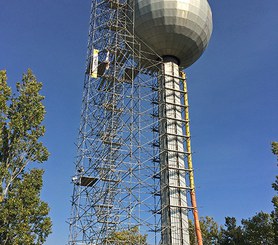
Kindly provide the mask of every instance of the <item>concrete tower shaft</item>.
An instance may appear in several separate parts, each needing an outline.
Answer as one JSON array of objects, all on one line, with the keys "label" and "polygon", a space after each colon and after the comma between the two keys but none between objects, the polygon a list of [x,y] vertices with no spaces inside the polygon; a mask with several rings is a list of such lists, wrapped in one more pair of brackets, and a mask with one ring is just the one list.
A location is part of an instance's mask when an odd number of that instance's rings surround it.
[{"label": "concrete tower shaft", "polygon": [[184,136],[182,128],[182,109],[181,98],[179,72],[178,60],[173,57],[165,57],[162,70],[163,74],[160,86],[160,99],[159,103],[160,125],[159,129],[160,133],[160,152],[161,174],[161,207],[162,239],[162,244],[168,244],[182,245],[189,244],[189,228],[187,212],[187,203],[186,192],[187,186],[185,181],[186,177],[184,158],[184,148],[183,144],[184,140]]}]

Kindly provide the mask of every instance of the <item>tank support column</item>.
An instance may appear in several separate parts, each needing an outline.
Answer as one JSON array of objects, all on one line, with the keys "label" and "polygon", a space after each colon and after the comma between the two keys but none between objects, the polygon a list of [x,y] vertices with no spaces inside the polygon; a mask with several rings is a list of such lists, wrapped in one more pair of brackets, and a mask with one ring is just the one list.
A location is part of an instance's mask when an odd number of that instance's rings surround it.
[{"label": "tank support column", "polygon": [[189,187],[187,187],[185,179],[187,172],[184,161],[186,152],[184,150],[184,146],[183,144],[185,136],[183,132],[183,126],[184,120],[182,117],[182,112],[184,107],[181,102],[183,91],[180,89],[179,68],[177,59],[173,57],[165,57],[164,60],[162,72],[162,78],[160,82],[159,109],[160,124],[159,128],[160,138],[161,188],[161,212],[162,234],[162,245],[189,245],[189,233],[188,210],[186,194]]}]

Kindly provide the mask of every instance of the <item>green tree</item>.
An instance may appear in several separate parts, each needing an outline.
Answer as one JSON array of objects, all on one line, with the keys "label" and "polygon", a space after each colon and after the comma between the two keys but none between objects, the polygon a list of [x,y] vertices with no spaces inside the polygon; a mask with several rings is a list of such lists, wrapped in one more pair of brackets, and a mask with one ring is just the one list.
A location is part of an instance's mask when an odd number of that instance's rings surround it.
[{"label": "green tree", "polygon": [[278,159],[278,142],[272,142],[272,149],[273,155],[274,153],[277,157],[277,161]]},{"label": "green tree", "polygon": [[272,224],[272,222],[270,214],[262,212],[260,212],[251,218],[242,220],[244,239],[246,244],[258,245],[262,244],[269,245],[275,244],[274,241],[274,232]]},{"label": "green tree", "polygon": [[40,200],[40,193],[42,186],[42,179],[43,171],[38,169],[29,169],[27,165],[33,162],[42,163],[48,159],[49,154],[45,146],[38,140],[45,134],[45,127],[41,124],[44,118],[45,113],[45,109],[42,103],[44,98],[40,93],[43,84],[37,81],[31,70],[28,70],[23,76],[22,82],[16,84],[17,92],[17,96],[12,94],[11,88],[7,84],[7,80],[6,71],[0,71],[0,238],[1,244],[42,244],[51,231],[51,222],[48,216],[49,208],[47,204]]},{"label": "green tree", "polygon": [[114,232],[107,238],[105,240],[103,243],[104,244],[119,245],[147,245],[147,235],[143,235],[139,233],[139,229],[137,226],[127,230],[126,230]]},{"label": "green tree", "polygon": [[[271,213],[272,221],[273,219],[273,225],[274,235],[275,243],[273,244],[278,244],[278,197],[276,194],[272,199],[272,204],[273,202],[274,209]],[[278,189],[278,178],[276,175],[276,181],[277,182],[273,183],[273,187],[276,191],[277,193]]]},{"label": "green tree", "polygon": [[[219,231],[219,227],[212,217],[207,216],[205,217],[201,217],[200,220],[200,225],[202,233],[203,244],[206,245],[218,244]],[[190,245],[196,245],[197,243],[195,231],[193,223],[190,219],[189,222]]]},{"label": "green tree", "polygon": [[219,227],[212,217],[207,216],[205,217],[201,217],[200,222],[201,229],[202,233],[203,243],[205,245],[218,244],[219,232]]},{"label": "green tree", "polygon": [[[278,244],[278,194],[278,176],[276,176],[276,180],[275,181],[272,185],[272,188],[275,190],[276,194],[272,199],[272,204],[273,202],[274,209],[271,214],[272,219],[273,221],[274,239],[274,244]],[[277,157],[277,161],[278,159],[278,142],[272,142],[272,151]]]},{"label": "green tree", "polygon": [[22,179],[18,178],[14,181],[13,186],[9,192],[9,196],[0,209],[0,236],[1,244],[43,244],[51,230],[51,221],[49,217],[47,217],[49,209],[46,203],[40,200],[40,193],[42,186],[42,177],[43,171],[38,169],[33,169],[28,173],[23,173]]},{"label": "green tree", "polygon": [[243,232],[241,226],[237,226],[236,221],[237,220],[233,217],[225,217],[225,230],[222,226],[221,228],[219,242],[220,245],[229,245],[227,244],[236,245],[245,245],[244,240]]},{"label": "green tree", "polygon": [[189,219],[189,233],[190,241],[190,245],[195,245],[197,244],[197,240],[195,230],[194,224],[193,224],[192,220]]}]

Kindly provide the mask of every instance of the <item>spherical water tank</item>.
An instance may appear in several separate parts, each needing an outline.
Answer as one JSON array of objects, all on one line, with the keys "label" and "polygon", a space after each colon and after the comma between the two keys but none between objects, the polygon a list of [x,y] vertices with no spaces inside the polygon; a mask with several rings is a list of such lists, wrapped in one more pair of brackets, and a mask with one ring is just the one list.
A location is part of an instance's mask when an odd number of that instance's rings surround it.
[{"label": "spherical water tank", "polygon": [[188,67],[196,61],[201,56],[208,44],[212,31],[212,15],[210,7],[207,0],[135,0],[135,33],[140,38],[158,54],[161,56],[175,56],[179,61],[179,65],[184,68]]}]

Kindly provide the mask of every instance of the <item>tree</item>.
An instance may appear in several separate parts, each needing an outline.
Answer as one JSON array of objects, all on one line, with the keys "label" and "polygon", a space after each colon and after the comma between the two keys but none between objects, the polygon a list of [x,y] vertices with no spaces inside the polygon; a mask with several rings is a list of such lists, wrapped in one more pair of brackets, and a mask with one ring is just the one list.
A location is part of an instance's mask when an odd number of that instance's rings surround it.
[{"label": "tree", "polygon": [[278,142],[272,142],[271,146],[272,144],[272,149],[273,155],[274,153],[277,157],[277,161],[278,159]]},{"label": "tree", "polygon": [[275,244],[274,241],[274,232],[272,224],[272,222],[270,214],[262,212],[260,212],[251,218],[247,219],[243,219],[241,223],[242,223],[243,227],[244,239],[246,244],[254,245],[258,244],[258,245],[262,244],[269,245]]},{"label": "tree", "polygon": [[[274,209],[271,213],[271,215],[273,222],[274,238],[274,242],[275,240],[274,244],[278,244],[278,197],[276,194],[272,199],[272,204],[273,202]],[[273,183],[273,187],[276,191],[277,193],[278,189],[278,178],[276,175],[276,181],[277,182]]]},{"label": "tree", "polygon": [[243,232],[241,227],[236,225],[236,219],[233,217],[225,217],[225,225],[226,229],[225,229],[221,227],[219,242],[220,245],[226,245],[230,244],[235,245],[244,245]]},{"label": "tree", "polygon": [[51,221],[49,217],[47,217],[49,209],[46,203],[41,201],[39,196],[42,186],[42,178],[43,170],[33,169],[28,173],[24,173],[22,179],[16,178],[10,191],[9,192],[9,196],[0,208],[0,238],[1,244],[42,244],[45,242],[46,238],[51,231]]},{"label": "tree", "polygon": [[[275,181],[272,185],[272,188],[276,191],[276,195],[272,198],[272,204],[273,202],[274,209],[271,214],[271,216],[273,221],[274,239],[274,244],[278,244],[278,194],[277,196],[278,190],[278,176],[276,176],[276,180]],[[277,157],[277,161],[278,159],[278,142],[272,142],[272,151]]]},{"label": "tree", "polygon": [[205,217],[201,217],[200,222],[201,229],[202,233],[203,243],[205,245],[218,244],[219,232],[219,227],[212,217],[207,216]]},{"label": "tree", "polygon": [[0,238],[1,244],[42,244],[51,231],[51,222],[48,216],[49,208],[47,204],[40,200],[40,193],[42,186],[42,179],[43,171],[38,169],[28,169],[27,165],[33,162],[42,163],[48,159],[49,154],[45,146],[39,140],[45,133],[45,127],[41,124],[44,118],[45,113],[45,109],[42,103],[44,98],[40,93],[43,84],[37,81],[31,70],[28,70],[23,76],[22,83],[17,83],[16,86],[18,95],[12,95],[12,90],[7,84],[7,80],[6,71],[0,71]]},{"label": "tree", "polygon": [[105,240],[103,243],[103,244],[124,245],[147,245],[147,235],[143,235],[139,233],[139,229],[137,226],[127,230],[126,230],[114,232],[107,238]]},{"label": "tree", "polygon": [[192,220],[189,219],[189,233],[190,241],[190,245],[195,245],[197,244],[197,240],[195,230],[194,225],[192,221]]},{"label": "tree", "polygon": [[[200,225],[202,234],[203,244],[206,245],[218,244],[219,231],[219,227],[212,217],[207,216],[205,217],[201,217],[200,220]],[[192,221],[190,219],[189,221],[189,228],[190,240],[190,244],[193,245],[197,244],[196,236],[194,226]]]}]

